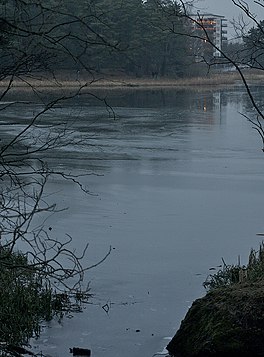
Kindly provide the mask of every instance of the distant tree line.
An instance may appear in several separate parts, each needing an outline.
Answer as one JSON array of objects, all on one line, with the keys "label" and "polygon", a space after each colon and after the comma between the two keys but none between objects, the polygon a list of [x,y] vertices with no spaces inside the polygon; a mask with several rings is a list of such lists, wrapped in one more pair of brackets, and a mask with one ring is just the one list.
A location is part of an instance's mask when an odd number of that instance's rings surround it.
[{"label": "distant tree line", "polygon": [[[135,76],[183,76],[188,73],[191,62],[190,46],[187,39],[176,34],[186,32],[186,20],[181,17],[181,7],[177,2],[169,0],[158,3],[154,0],[132,0],[128,1],[120,0],[86,0],[79,2],[75,2],[67,0],[56,0],[36,1],[0,0],[1,11],[0,24],[0,41],[1,67],[7,69],[7,63],[13,68],[14,63],[19,63],[19,72],[27,72],[30,66],[42,69],[51,66],[58,69],[76,69],[85,68],[90,71],[96,71],[117,72]],[[65,57],[65,47],[71,55]]]},{"label": "distant tree line", "polygon": [[[20,74],[27,73],[33,69],[37,71],[50,70],[74,70],[77,78],[80,69],[85,69],[90,72],[116,73],[122,75],[157,77],[158,76],[181,77],[195,74],[193,64],[195,60],[195,46],[191,46],[194,38],[186,35],[191,33],[190,19],[186,15],[181,2],[170,0],[84,0],[80,2],[75,2],[68,0],[0,0],[0,79],[13,72],[16,65],[16,73]],[[239,56],[256,67],[262,66],[263,58],[262,44],[263,40],[263,23],[259,22],[259,29],[251,29],[243,38],[243,51],[238,51],[237,45],[231,45],[227,48],[236,56]],[[66,50],[70,56],[65,56]]]},{"label": "distant tree line", "polygon": [[186,22],[181,16],[181,7],[177,2],[168,0],[162,2],[162,6],[153,0],[148,0],[144,2],[140,0],[122,1],[124,0],[97,0],[93,8],[96,26],[102,35],[118,49],[115,52],[105,47],[103,49],[97,48],[95,54],[93,51],[90,57],[94,67],[99,70],[106,68],[110,70],[122,71],[128,74],[140,76],[144,75],[156,77],[157,75],[166,76],[182,76],[187,73],[190,62],[190,54],[188,42],[184,37],[175,34],[186,32]]}]

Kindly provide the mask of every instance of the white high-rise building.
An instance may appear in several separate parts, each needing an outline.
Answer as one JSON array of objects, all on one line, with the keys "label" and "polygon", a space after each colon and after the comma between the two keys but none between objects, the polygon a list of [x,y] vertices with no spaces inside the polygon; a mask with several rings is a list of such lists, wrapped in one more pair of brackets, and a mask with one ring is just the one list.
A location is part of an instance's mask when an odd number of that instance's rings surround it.
[{"label": "white high-rise building", "polygon": [[[192,29],[195,34],[199,37],[204,38],[201,41],[202,44],[199,47],[199,53],[197,53],[197,56],[203,56],[211,54],[215,59],[221,57],[221,52],[223,45],[227,40],[227,27],[226,18],[223,16],[211,14],[199,14],[195,15],[191,15],[192,20]],[[216,46],[214,47],[210,46],[210,51],[207,45],[207,35],[210,40]]]}]

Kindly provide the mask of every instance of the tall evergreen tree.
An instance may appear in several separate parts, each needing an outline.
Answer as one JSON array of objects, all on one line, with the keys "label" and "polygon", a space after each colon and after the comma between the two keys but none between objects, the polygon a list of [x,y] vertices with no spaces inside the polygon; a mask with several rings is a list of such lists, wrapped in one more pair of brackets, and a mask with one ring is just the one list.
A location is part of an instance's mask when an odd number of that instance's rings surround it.
[{"label": "tall evergreen tree", "polygon": [[244,60],[243,62],[247,64],[251,67],[260,69],[264,69],[264,20],[263,20],[258,23],[257,27],[254,27],[249,30],[247,35],[243,37],[244,43],[244,47],[243,54]]}]

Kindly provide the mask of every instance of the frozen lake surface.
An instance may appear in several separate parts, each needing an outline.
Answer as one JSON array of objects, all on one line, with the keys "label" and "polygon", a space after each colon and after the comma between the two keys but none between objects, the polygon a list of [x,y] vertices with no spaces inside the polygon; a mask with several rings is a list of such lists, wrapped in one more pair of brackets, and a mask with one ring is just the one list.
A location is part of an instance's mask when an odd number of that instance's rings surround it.
[{"label": "frozen lake surface", "polygon": [[[251,107],[242,88],[229,90],[195,91],[158,90],[140,91],[112,90],[107,93],[108,102],[113,106],[115,118],[102,104],[80,98],[64,109],[58,108],[49,114],[52,120],[71,119],[75,131],[73,139],[84,138],[78,145],[69,145],[56,151],[49,159],[51,166],[77,173],[90,175],[82,178],[82,182],[88,187],[92,195],[86,195],[73,184],[57,178],[50,181],[49,188],[60,207],[69,207],[69,209],[51,217],[48,223],[53,229],[53,237],[63,237],[66,232],[74,238],[74,248],[80,249],[89,241],[87,264],[94,264],[113,246],[112,254],[103,264],[88,272],[87,276],[94,294],[91,305],[87,305],[83,312],[61,322],[53,321],[45,328],[39,340],[35,342],[35,349],[53,357],[70,356],[69,347],[77,346],[91,349],[94,357],[146,357],[162,351],[168,342],[165,338],[174,334],[192,301],[205,293],[202,284],[211,270],[221,264],[221,257],[229,264],[236,263],[239,254],[242,262],[246,263],[250,248],[258,248],[260,240],[256,234],[264,231],[263,216],[264,159],[260,138],[252,126],[240,113],[251,113]],[[3,122],[2,127],[11,135],[18,128],[5,127]],[[13,108],[5,122],[17,114]],[[258,98],[263,89],[256,88],[255,93]],[[106,304],[110,307],[107,315],[102,306]],[[27,111],[37,110],[32,102]]]}]

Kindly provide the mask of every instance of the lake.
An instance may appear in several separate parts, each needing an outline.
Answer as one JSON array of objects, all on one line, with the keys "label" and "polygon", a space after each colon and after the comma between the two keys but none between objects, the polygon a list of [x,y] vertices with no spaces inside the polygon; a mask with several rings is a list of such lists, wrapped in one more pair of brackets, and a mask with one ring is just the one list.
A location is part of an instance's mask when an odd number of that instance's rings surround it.
[{"label": "lake", "polygon": [[[113,89],[95,94],[106,99],[111,107],[106,107],[104,103],[93,98],[80,96],[63,107],[58,107],[46,115],[45,119],[57,122],[61,120],[70,121],[74,131],[65,146],[53,151],[48,160],[52,167],[80,174],[87,174],[80,180],[92,194],[86,195],[73,183],[57,177],[50,180],[48,188],[61,208],[69,209],[51,217],[47,223],[52,229],[53,237],[60,238],[67,233],[73,237],[73,247],[79,250],[88,242],[89,246],[85,264],[94,264],[103,257],[111,246],[113,251],[105,262],[86,274],[94,296],[83,312],[64,319],[61,323],[54,321],[44,326],[42,336],[33,344],[36,352],[40,351],[53,357],[69,356],[69,346],[91,348],[93,357],[146,357],[162,351],[179,326],[193,300],[206,294],[202,284],[210,273],[214,272],[223,260],[228,264],[237,264],[238,258],[245,264],[251,248],[258,249],[261,238],[255,234],[264,232],[263,213],[264,160],[261,139],[251,123],[239,113],[252,115],[252,108],[242,86],[231,89],[191,90],[159,89],[145,90]],[[10,108],[1,126],[7,135],[11,135],[18,130],[20,123],[9,127],[7,123],[19,113],[21,118],[21,104]],[[40,104],[32,102],[23,106],[25,118],[40,108]],[[256,87],[252,89],[260,105],[264,87]],[[104,304],[110,309],[107,313],[103,308]]]}]

